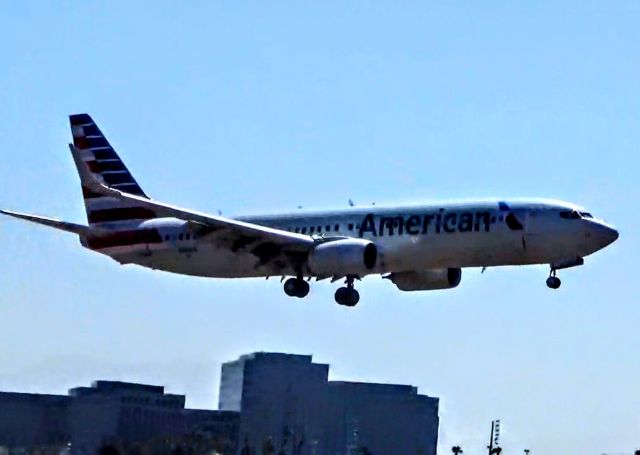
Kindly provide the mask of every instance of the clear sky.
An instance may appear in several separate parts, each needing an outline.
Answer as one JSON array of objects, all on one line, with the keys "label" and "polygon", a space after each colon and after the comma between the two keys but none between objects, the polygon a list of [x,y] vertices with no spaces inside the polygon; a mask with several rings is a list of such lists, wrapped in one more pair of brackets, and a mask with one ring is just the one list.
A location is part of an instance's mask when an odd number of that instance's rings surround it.
[{"label": "clear sky", "polygon": [[423,393],[441,397],[441,447],[461,444],[468,455],[483,454],[492,417],[503,421],[503,444],[508,453],[560,454],[577,455],[632,451],[640,446],[640,315],[637,255],[639,245],[640,3],[636,2],[337,2],[13,2],[4,4],[0,18],[0,148],[2,152],[0,207],[85,222],[78,180],[65,143],[70,141],[67,114],[90,112],[150,196],[179,205],[225,215],[346,207],[349,197],[361,205],[481,197],[553,197],[580,203],[621,230],[620,240],[578,268],[561,272],[564,287],[555,292],[545,288],[546,266],[466,271],[460,288],[447,292],[401,293],[388,282],[372,277],[360,284],[362,302],[353,310],[333,303],[334,284],[320,283],[305,301],[287,299],[278,280],[219,281],[178,276],[120,265],[81,248],[74,236],[4,218],[0,220],[0,390],[60,393],[98,378],[162,383],[173,393],[187,393],[189,407],[215,408],[220,363],[256,349],[304,353],[331,364],[333,379],[412,383]]}]

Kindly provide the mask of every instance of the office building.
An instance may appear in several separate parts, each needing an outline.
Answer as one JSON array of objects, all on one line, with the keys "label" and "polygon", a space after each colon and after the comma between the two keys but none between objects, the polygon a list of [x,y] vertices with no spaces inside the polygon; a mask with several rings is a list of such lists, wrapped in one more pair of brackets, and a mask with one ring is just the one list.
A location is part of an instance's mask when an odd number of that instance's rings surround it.
[{"label": "office building", "polygon": [[68,396],[9,393],[0,393],[0,447],[19,448],[71,446],[71,454],[95,454],[100,447],[107,445],[123,448],[139,444],[178,444],[185,436],[197,433],[204,435],[231,454],[235,453],[239,418],[238,413],[185,409],[185,396],[165,393],[164,387],[115,381],[96,381],[89,387],[79,387],[71,389]]},{"label": "office building", "polygon": [[438,435],[438,399],[418,394],[414,386],[328,381],[329,365],[313,363],[311,356],[259,352],[242,356],[238,360],[222,365],[219,401],[219,409],[240,412],[240,429],[239,454],[269,452],[273,446],[273,452],[295,455],[348,455],[367,451],[372,454],[435,455]]}]

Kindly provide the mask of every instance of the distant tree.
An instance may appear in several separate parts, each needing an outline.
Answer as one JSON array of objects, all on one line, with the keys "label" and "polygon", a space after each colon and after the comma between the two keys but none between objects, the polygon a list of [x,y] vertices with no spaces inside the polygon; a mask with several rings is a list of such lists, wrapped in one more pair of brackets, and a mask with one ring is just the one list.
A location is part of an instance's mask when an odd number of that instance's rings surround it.
[{"label": "distant tree", "polygon": [[119,451],[114,445],[110,444],[106,444],[101,446],[98,450],[98,455],[120,455]]},{"label": "distant tree", "polygon": [[265,455],[273,455],[275,452],[275,446],[271,437],[269,437],[263,442],[262,447],[262,454]]},{"label": "distant tree", "polygon": [[464,453],[461,447],[459,446],[453,446],[451,449],[452,452],[457,455],[460,454]]},{"label": "distant tree", "polygon": [[251,455],[252,450],[248,439],[248,436],[245,436],[244,445],[241,451],[241,455]]}]

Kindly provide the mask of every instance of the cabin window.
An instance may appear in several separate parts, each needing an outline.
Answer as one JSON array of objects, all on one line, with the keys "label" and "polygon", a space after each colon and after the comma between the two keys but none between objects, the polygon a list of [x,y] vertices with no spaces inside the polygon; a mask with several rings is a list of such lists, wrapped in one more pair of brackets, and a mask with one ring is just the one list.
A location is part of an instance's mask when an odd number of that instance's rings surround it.
[{"label": "cabin window", "polygon": [[312,225],[309,229],[309,233],[312,234],[310,233],[314,233],[315,229],[314,225],[313,227]]},{"label": "cabin window", "polygon": [[317,232],[321,232],[322,231],[322,227],[320,226],[317,227]]},{"label": "cabin window", "polygon": [[329,232],[331,227],[330,225],[326,225],[325,227],[325,231],[328,232]]},{"label": "cabin window", "polygon": [[337,233],[339,230],[339,224],[335,224],[334,229]]},{"label": "cabin window", "polygon": [[296,233],[299,233],[300,231],[300,227],[296,227],[295,230]]},{"label": "cabin window", "polygon": [[354,225],[351,223],[349,223],[348,226],[348,230],[353,230]]},{"label": "cabin window", "polygon": [[169,235],[165,235],[164,238],[165,241],[169,241],[170,237]]},{"label": "cabin window", "polygon": [[581,218],[580,213],[574,210],[569,210],[567,211],[563,211],[559,214],[561,218],[568,219],[579,219]]}]

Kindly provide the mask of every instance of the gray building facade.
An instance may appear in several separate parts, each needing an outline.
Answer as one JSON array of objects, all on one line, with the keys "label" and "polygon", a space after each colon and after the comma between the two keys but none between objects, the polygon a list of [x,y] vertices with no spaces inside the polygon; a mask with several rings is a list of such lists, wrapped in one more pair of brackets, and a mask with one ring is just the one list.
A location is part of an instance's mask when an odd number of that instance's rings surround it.
[{"label": "gray building facade", "polygon": [[321,446],[324,435],[325,395],[329,365],[312,363],[312,356],[271,353],[255,353],[240,357],[238,360],[223,364],[221,377],[219,399],[219,409],[240,412],[241,416],[239,445],[245,449],[260,453],[270,445],[289,454],[309,454],[311,447]]},{"label": "gray building facade", "polygon": [[222,366],[219,400],[219,409],[241,412],[239,453],[243,455],[267,453],[294,455],[346,455],[365,453],[376,455],[435,455],[438,435],[438,399],[418,394],[414,386],[328,381],[329,365],[313,363],[311,356],[259,352],[243,356]]},{"label": "gray building facade", "polygon": [[0,394],[0,447],[5,447],[64,446],[71,440],[68,426],[68,410],[71,399],[67,396],[39,394],[6,392]]},{"label": "gray building facade", "polygon": [[344,454],[366,449],[365,453],[380,454],[436,455],[439,422],[438,409],[438,399],[418,394],[415,387],[404,385],[343,382],[329,382],[328,389],[329,411],[326,422],[327,428],[325,441],[327,454]]},{"label": "gray building facade", "polygon": [[171,438],[177,442],[179,438],[195,433],[206,434],[220,441],[219,447],[225,447],[225,453],[235,454],[238,435],[239,415],[233,412],[185,409],[185,395],[165,394],[164,387],[114,381],[95,381],[92,386],[71,389],[68,396],[0,392],[0,447],[16,448],[50,447],[71,445],[71,454],[95,454],[100,447],[107,445],[119,447],[130,447],[136,444],[159,444]]}]

